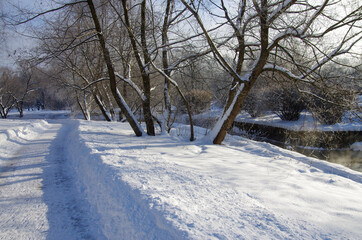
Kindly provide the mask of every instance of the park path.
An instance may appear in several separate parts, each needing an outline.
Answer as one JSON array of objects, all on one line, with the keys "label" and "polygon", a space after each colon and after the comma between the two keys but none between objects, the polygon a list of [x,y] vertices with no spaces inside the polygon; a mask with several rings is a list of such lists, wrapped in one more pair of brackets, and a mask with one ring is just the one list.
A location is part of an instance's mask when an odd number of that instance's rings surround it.
[{"label": "park path", "polygon": [[81,209],[81,204],[74,193],[73,180],[71,174],[67,171],[66,164],[68,154],[65,147],[71,131],[76,126],[72,120],[54,120],[49,122],[48,127],[37,134],[36,138],[31,140],[23,140],[18,143],[21,147],[8,158],[6,158],[6,164],[0,170],[0,239],[92,239],[87,232],[87,218],[85,213]]}]

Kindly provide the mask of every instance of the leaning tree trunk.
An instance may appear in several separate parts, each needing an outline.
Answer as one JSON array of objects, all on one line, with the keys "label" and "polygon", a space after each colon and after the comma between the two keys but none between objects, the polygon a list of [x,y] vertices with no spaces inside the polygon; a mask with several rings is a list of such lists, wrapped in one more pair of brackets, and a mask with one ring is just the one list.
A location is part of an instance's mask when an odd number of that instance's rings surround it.
[{"label": "leaning tree trunk", "polygon": [[232,127],[233,123],[241,108],[252,86],[252,84],[242,84],[239,88],[239,92],[235,92],[232,96],[233,96],[232,100],[229,105],[228,108],[225,108],[223,116],[220,118],[217,124],[216,128],[217,133],[213,140],[214,145],[215,144],[221,144],[224,139],[226,135],[228,130]]},{"label": "leaning tree trunk", "polygon": [[102,101],[97,94],[93,92],[92,94],[95,101],[101,111],[103,116],[105,119],[105,120],[110,122],[111,121],[111,117],[109,116],[108,115],[107,111]]},{"label": "leaning tree trunk", "polygon": [[80,109],[85,120],[89,120],[87,119],[87,115],[86,112],[85,112],[83,107],[79,99],[78,94],[79,93],[76,93],[76,97],[77,103]]},{"label": "leaning tree trunk", "polygon": [[252,87],[255,83],[257,79],[261,74],[266,63],[269,55],[268,46],[269,31],[269,27],[267,23],[267,0],[261,0],[261,7],[259,13],[261,46],[260,51],[259,58],[252,70],[250,76],[247,82],[243,83],[239,82],[237,89],[235,86],[235,91],[236,92],[232,91],[229,97],[234,100],[228,100],[229,106],[225,108],[224,114],[219,120],[214,131],[217,133],[213,140],[213,144],[221,144],[224,139],[226,135],[228,130],[232,127],[233,123],[241,108],[246,98]]},{"label": "leaning tree trunk", "polygon": [[88,5],[90,9],[92,17],[97,33],[98,38],[100,43],[104,59],[106,64],[109,77],[109,81],[112,94],[116,102],[121,109],[126,118],[136,135],[137,136],[143,136],[143,131],[141,127],[138,123],[135,117],[130,109],[119,92],[116,85],[116,78],[114,69],[113,65],[108,48],[107,49],[105,41],[96,11],[92,0],[87,0]]}]

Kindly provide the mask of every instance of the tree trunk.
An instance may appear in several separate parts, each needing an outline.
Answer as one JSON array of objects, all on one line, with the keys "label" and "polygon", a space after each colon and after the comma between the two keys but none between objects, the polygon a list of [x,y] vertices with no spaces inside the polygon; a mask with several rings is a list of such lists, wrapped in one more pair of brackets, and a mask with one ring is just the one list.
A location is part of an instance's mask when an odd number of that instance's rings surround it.
[{"label": "tree trunk", "polygon": [[104,116],[105,120],[110,122],[111,121],[111,117],[109,116],[108,115],[108,114],[105,108],[103,103],[102,102],[99,98],[97,94],[93,93],[93,97],[96,103],[101,111],[103,116]]},{"label": "tree trunk", "polygon": [[1,104],[0,105],[0,112],[1,118],[5,119],[7,116],[5,110],[6,110],[4,106]]},{"label": "tree trunk", "polygon": [[[170,15],[171,3],[172,0],[167,0],[166,11],[165,9],[165,14],[162,31],[162,60],[164,72],[168,77],[170,77],[170,73],[168,59],[168,54],[166,45],[168,42],[168,36],[167,36],[169,25],[169,19]],[[171,104],[169,90],[169,81],[167,77],[165,77],[164,82],[164,99],[165,107],[166,123],[164,124],[167,132],[169,132],[170,128],[171,110]]]},{"label": "tree trunk", "polygon": [[260,34],[261,44],[259,58],[252,70],[248,82],[244,83],[243,86],[239,86],[239,93],[236,87],[230,91],[231,95],[228,97],[232,96],[233,101],[229,100],[228,101],[229,106],[225,108],[224,114],[219,120],[217,125],[215,131],[218,130],[216,135],[212,142],[215,144],[221,144],[224,139],[226,135],[228,130],[232,127],[233,123],[241,108],[246,98],[252,87],[255,83],[257,79],[260,75],[267,61],[269,55],[268,46],[269,31],[269,27],[267,23],[267,17],[268,9],[267,0],[262,0],[259,12],[260,28]]},{"label": "tree trunk", "polygon": [[147,47],[146,36],[146,0],[141,2],[141,27],[140,31],[141,37],[141,45],[144,61],[142,61],[138,47],[136,36],[134,35],[130,21],[129,15],[129,11],[127,5],[127,0],[122,0],[122,5],[124,12],[124,19],[132,47],[134,56],[136,60],[138,66],[140,70],[143,84],[143,88],[145,97],[142,103],[143,110],[143,114],[147,129],[147,135],[155,135],[155,131],[154,126],[151,110],[150,75],[149,71],[150,63],[150,58]]},{"label": "tree trunk", "polygon": [[[222,124],[220,129],[219,129],[217,134],[213,140],[214,145],[215,144],[221,144],[224,139],[226,135],[228,130],[232,127],[233,123],[241,108],[252,86],[252,84],[244,84],[244,86],[240,93],[238,95],[237,93],[233,94],[234,98],[229,105],[228,108],[225,108],[223,117],[218,121],[222,121]],[[230,112],[226,119],[222,118],[229,112]],[[233,106],[233,101],[235,101],[234,105]]]},{"label": "tree trunk", "polygon": [[151,92],[150,75],[149,71],[150,63],[150,56],[148,52],[147,46],[146,35],[146,0],[143,0],[141,4],[141,41],[142,49],[144,57],[144,62],[145,66],[140,66],[142,75],[143,82],[144,92],[146,98],[143,102],[143,112],[148,134],[154,136],[155,134],[154,124],[151,109]]},{"label": "tree trunk", "polygon": [[85,120],[89,120],[87,118],[86,112],[84,110],[82,105],[80,101],[77,92],[76,94],[76,98],[78,105],[81,110],[82,113]]},{"label": "tree trunk", "polygon": [[86,119],[89,120],[91,120],[91,115],[89,109],[89,107],[87,101],[87,97],[85,92],[83,92],[83,98],[84,110],[87,117]]},{"label": "tree trunk", "polygon": [[143,136],[143,131],[141,127],[136,120],[136,119],[132,112],[124,100],[122,96],[119,92],[116,85],[116,80],[114,68],[110,56],[108,48],[106,46],[105,40],[102,31],[96,12],[94,5],[92,0],[87,0],[87,2],[91,12],[92,18],[94,22],[97,33],[98,39],[99,39],[104,59],[106,64],[109,77],[109,81],[112,94],[116,102],[121,109],[126,118],[136,135],[137,136]]},{"label": "tree trunk", "polygon": [[17,104],[17,108],[19,113],[19,118],[22,118],[24,116],[23,111],[23,101],[19,101]]}]

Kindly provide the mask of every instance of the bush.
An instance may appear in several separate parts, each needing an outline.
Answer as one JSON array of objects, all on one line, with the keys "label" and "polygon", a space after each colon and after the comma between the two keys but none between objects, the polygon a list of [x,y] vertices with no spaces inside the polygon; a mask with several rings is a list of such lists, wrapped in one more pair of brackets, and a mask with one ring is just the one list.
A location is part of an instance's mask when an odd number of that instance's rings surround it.
[{"label": "bush", "polygon": [[251,91],[248,95],[243,105],[242,109],[249,113],[251,117],[255,118],[263,116],[267,110],[268,111],[270,108],[270,103],[269,99],[270,94],[268,92],[257,89],[258,90]]},{"label": "bush", "polygon": [[[194,114],[198,114],[205,110],[210,108],[212,98],[212,94],[210,91],[195,89],[186,93],[185,96],[186,99],[190,105],[191,111]],[[185,110],[185,107],[181,108]]]},{"label": "bush", "polygon": [[300,117],[300,113],[305,109],[305,105],[298,93],[295,89],[289,88],[291,89],[285,89],[274,92],[274,98],[276,102],[274,111],[282,120],[287,121],[297,121]]},{"label": "bush", "polygon": [[313,115],[319,122],[323,124],[332,125],[341,122],[343,116],[345,112],[349,110],[353,101],[354,96],[349,91],[345,90],[317,89],[315,92],[315,96],[310,97],[308,107],[310,111],[311,111]]}]

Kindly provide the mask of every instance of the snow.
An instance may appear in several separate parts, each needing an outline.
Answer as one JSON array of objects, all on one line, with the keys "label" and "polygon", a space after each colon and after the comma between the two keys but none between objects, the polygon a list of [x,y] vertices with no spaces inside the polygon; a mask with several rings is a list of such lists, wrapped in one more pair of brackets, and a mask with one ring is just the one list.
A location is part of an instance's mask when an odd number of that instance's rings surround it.
[{"label": "snow", "polygon": [[[294,131],[362,131],[362,123],[360,119],[353,114],[349,112],[346,113],[341,122],[333,125],[322,124],[315,120],[310,112],[307,111],[303,111],[300,116],[299,120],[295,121],[282,121],[278,115],[272,112],[267,112],[262,116],[255,118],[251,117],[246,111],[241,111],[239,115],[236,117],[235,121],[239,121],[247,123],[251,123],[264,125],[282,128]],[[193,119],[201,121],[204,120],[209,120],[221,115],[223,110],[213,104],[209,110],[197,115],[193,116]],[[178,119],[179,122],[185,122],[185,115]],[[362,94],[359,98],[358,102],[362,107]]]},{"label": "snow", "polygon": [[[234,136],[227,136],[224,145],[213,145],[201,140],[194,142],[186,141],[189,127],[183,126],[172,130],[170,135],[135,137],[128,124],[63,119],[57,120],[11,119],[0,121],[0,239],[293,239],[360,239],[362,232],[360,225],[362,221],[362,174],[339,165],[311,158],[265,143],[260,143]],[[195,127],[198,140],[205,134],[205,129]]]},{"label": "snow", "polygon": [[[63,146],[66,141],[64,126],[59,120],[55,123],[50,124],[44,120],[0,120],[0,127],[1,143],[0,154],[0,239],[86,239],[91,225],[87,223],[87,216],[81,207],[84,203],[72,189],[72,179],[64,165],[66,155]],[[65,126],[69,126],[69,122]]]},{"label": "snow", "polygon": [[355,142],[355,143],[351,145],[351,149],[354,151],[362,151],[362,142]]},{"label": "snow", "polygon": [[[72,113],[68,110],[55,111],[51,110],[38,110],[40,111],[34,110],[24,110],[24,114],[26,119],[68,119],[71,114]],[[19,114],[17,111],[13,109],[9,114],[8,117],[8,119],[19,119]]]},{"label": "snow", "polygon": [[340,123],[335,124],[333,125],[329,125],[321,124],[313,119],[313,116],[309,112],[303,111],[300,118],[298,121],[284,121],[279,118],[276,114],[272,113],[268,113],[261,117],[256,118],[252,118],[248,113],[244,112],[238,115],[235,121],[240,121],[248,123],[252,123],[266,125],[276,127],[284,128],[289,130],[300,131],[362,131],[362,123],[359,121],[350,121],[346,119]]},{"label": "snow", "polygon": [[283,9],[290,5],[291,5],[293,0],[286,0],[288,1],[283,1],[282,4],[279,5],[268,17],[267,21],[270,22],[270,20],[276,18],[274,17],[281,14]]}]

